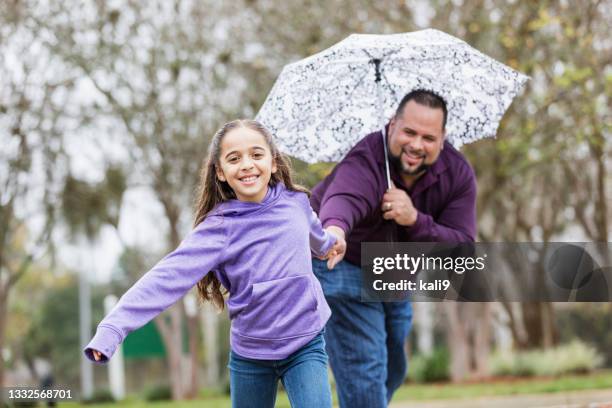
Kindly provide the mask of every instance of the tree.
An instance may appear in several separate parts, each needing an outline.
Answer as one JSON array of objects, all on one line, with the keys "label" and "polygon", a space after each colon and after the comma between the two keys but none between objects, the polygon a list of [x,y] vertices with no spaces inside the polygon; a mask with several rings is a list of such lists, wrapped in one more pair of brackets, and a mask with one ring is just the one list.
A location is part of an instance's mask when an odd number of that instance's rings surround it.
[{"label": "tree", "polygon": [[[611,152],[605,137],[605,111],[609,103],[606,91],[610,76],[604,72],[610,61],[610,42],[608,37],[604,2],[591,2],[586,7],[571,9],[568,4],[553,2],[536,3],[522,2],[506,3],[500,2],[465,1],[459,6],[447,1],[438,1],[432,6],[435,11],[432,24],[457,35],[484,52],[532,77],[524,93],[513,105],[502,122],[496,140],[487,140],[465,147],[464,151],[475,168],[478,179],[479,236],[481,240],[494,242],[505,241],[549,242],[557,238],[572,224],[580,224],[590,240],[607,241],[610,215],[607,207],[609,183],[602,159]],[[504,304],[516,345],[521,348],[545,347],[554,344],[557,338],[553,305],[549,303]],[[533,270],[518,257],[510,255],[506,260],[516,271],[543,276],[542,262]],[[539,244],[541,260],[544,254]]]},{"label": "tree", "polygon": [[[67,160],[63,147],[63,135],[71,129],[68,116],[63,109],[66,100],[72,96],[74,82],[71,70],[67,68],[50,53],[45,51],[43,45],[50,33],[32,22],[27,5],[19,2],[3,2],[0,6],[0,53],[3,57],[0,61],[0,95],[0,143],[3,147],[0,151],[0,350],[4,347],[8,303],[10,292],[29,270],[33,264],[49,251],[52,231],[56,220],[62,180],[66,173]],[[4,364],[0,364],[0,385],[4,380]]]}]

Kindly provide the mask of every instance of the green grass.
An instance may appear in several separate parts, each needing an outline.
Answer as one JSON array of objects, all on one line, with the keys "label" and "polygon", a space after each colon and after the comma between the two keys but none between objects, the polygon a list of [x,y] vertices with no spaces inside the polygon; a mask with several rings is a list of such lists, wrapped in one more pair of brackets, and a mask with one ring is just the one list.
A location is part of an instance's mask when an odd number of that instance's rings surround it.
[{"label": "green grass", "polygon": [[476,383],[451,384],[447,383],[439,384],[411,384],[401,387],[394,396],[394,400],[423,400],[446,399],[457,399],[487,396],[497,396],[542,393],[551,393],[565,391],[573,391],[595,389],[612,389],[612,371],[600,371],[589,375],[578,375],[544,378],[518,378],[498,379]]},{"label": "green grass", "polygon": [[[451,384],[447,383],[433,384],[410,384],[402,386],[395,395],[393,401],[416,401],[446,399],[459,399],[489,396],[497,396],[542,393],[552,393],[564,391],[571,391],[597,389],[612,389],[612,370],[606,370],[587,375],[576,375],[553,378],[519,378],[498,379],[477,383]],[[133,397],[127,399],[120,404],[93,404],[87,406],[93,408],[112,408],[118,405],[128,408],[227,408],[231,407],[229,396],[216,392],[208,390],[202,392],[200,399],[189,401],[167,402],[149,402]],[[286,393],[280,392],[277,398],[276,408],[290,408]],[[68,407],[74,404],[61,402],[60,406]]]}]

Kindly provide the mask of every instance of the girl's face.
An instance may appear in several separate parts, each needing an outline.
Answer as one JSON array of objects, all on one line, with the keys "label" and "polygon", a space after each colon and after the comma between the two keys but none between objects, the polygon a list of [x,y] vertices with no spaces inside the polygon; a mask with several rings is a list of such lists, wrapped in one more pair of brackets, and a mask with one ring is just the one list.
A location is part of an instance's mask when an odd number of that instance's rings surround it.
[{"label": "girl's face", "polygon": [[256,131],[249,128],[240,127],[230,131],[223,137],[220,148],[219,165],[216,170],[218,179],[229,184],[239,200],[260,203],[266,195],[271,175],[277,171],[276,165],[269,147],[263,135]]}]

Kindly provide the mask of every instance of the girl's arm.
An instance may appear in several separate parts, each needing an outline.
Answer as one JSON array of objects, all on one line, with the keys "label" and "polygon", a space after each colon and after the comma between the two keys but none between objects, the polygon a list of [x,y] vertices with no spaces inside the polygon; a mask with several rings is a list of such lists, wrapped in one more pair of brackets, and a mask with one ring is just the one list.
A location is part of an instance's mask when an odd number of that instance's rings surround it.
[{"label": "girl's arm", "polygon": [[98,326],[96,334],[84,351],[89,360],[96,361],[92,350],[97,350],[103,354],[102,363],[111,358],[117,347],[129,333],[141,327],[177,301],[210,271],[223,261],[223,252],[226,242],[226,224],[215,217],[209,217],[197,226],[181,243],[176,249],[161,260],[123,295],[117,304]]},{"label": "girl's arm", "polygon": [[336,241],[331,249],[327,254],[324,259],[328,259],[327,266],[329,270],[333,269],[344,257],[346,253],[347,243],[346,245],[345,235],[344,231],[340,228],[333,225],[329,225],[325,230],[336,237]]},{"label": "girl's arm", "polygon": [[308,203],[310,234],[309,236],[311,252],[318,257],[324,257],[332,248],[337,239],[335,235],[331,234],[322,228],[321,222]]},{"label": "girl's arm", "polygon": [[311,215],[309,220],[310,228],[310,242],[311,252],[320,259],[328,259],[327,265],[328,269],[333,269],[334,266],[343,259],[346,249],[346,242],[344,238],[344,232],[338,227],[334,226],[330,226],[323,230],[320,220],[308,203],[307,208]]},{"label": "girl's arm", "polygon": [[323,229],[321,222],[316,214],[311,207],[308,199],[304,195],[304,204],[306,212],[309,216],[310,234],[310,242],[311,252],[317,257],[321,259],[328,259],[327,263],[328,269],[333,269],[334,266],[343,259],[346,251],[346,243],[343,229],[335,226],[329,226],[325,229]]}]

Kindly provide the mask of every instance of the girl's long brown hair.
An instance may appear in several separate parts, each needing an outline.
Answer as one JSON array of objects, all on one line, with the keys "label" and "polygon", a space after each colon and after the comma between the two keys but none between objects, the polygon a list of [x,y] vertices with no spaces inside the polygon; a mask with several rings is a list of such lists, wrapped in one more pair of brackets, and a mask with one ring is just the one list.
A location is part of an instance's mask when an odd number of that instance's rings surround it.
[{"label": "girl's long brown hair", "polygon": [[[271,175],[269,185],[273,186],[281,182],[290,190],[302,192],[310,194],[306,188],[294,183],[292,179],[292,172],[289,159],[280,153],[274,143],[270,132],[260,123],[254,120],[239,119],[228,122],[219,129],[212,138],[207,157],[200,171],[200,183],[198,189],[194,226],[202,222],[211,211],[221,202],[236,198],[235,194],[227,182],[220,181],[217,177],[217,169],[220,165],[219,161],[221,145],[224,136],[232,130],[239,128],[248,128],[261,134],[266,141],[271,151],[273,159],[276,164],[277,171]],[[227,291],[221,284],[215,274],[210,272],[196,284],[201,301],[210,301],[221,310],[224,308],[224,295]]]}]

